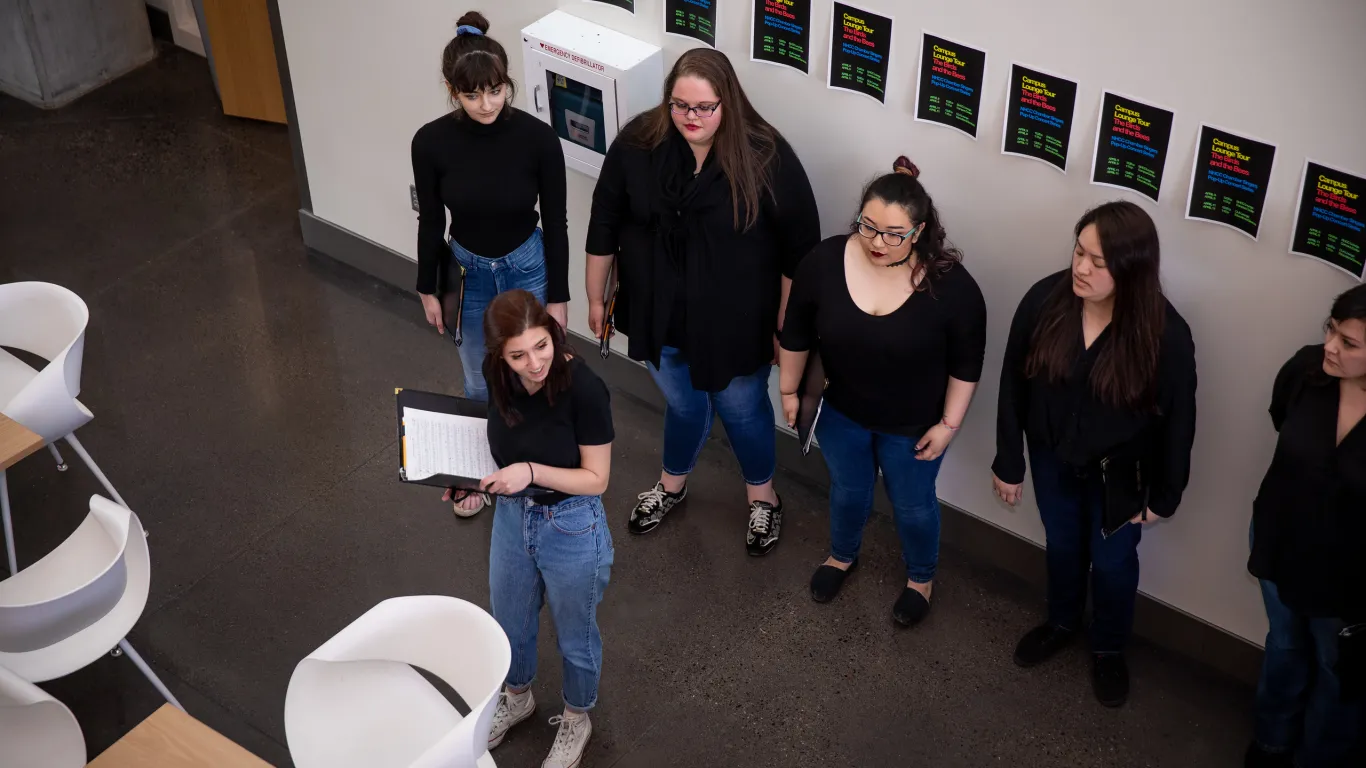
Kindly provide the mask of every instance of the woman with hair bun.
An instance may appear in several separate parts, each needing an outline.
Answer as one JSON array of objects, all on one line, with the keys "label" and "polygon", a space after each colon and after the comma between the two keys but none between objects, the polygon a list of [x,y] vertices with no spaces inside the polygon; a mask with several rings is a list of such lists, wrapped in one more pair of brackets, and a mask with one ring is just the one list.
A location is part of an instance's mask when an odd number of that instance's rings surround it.
[{"label": "woman with hair bun", "polygon": [[823,240],[801,264],[793,282],[782,333],[780,358],[782,406],[788,424],[795,424],[798,407],[797,391],[810,353],[818,345],[828,383],[816,433],[830,473],[831,554],[811,578],[811,594],[818,603],[832,600],[857,564],[863,530],[870,514],[878,471],[882,473],[901,541],[907,580],[893,608],[893,618],[904,627],[916,624],[928,613],[938,554],[940,522],[935,480],[945,452],[962,423],[982,372],[987,308],[978,285],[961,263],[961,253],[950,244],[930,196],[918,180],[919,171],[905,156],[897,158],[892,171],[867,185],[851,233]]},{"label": "woman with hair bun", "polygon": [[457,322],[454,300],[443,310],[442,294],[460,291],[463,270],[463,297],[458,314],[463,341],[459,347],[466,397],[486,402],[489,392],[480,368],[485,355],[482,320],[486,306],[500,293],[521,288],[533,294],[562,327],[566,324],[569,295],[565,164],[559,139],[550,126],[512,106],[514,88],[504,47],[488,35],[489,23],[480,13],[470,11],[459,18],[456,34],[444,48],[441,71],[455,110],[419,128],[412,141],[412,162],[419,213],[417,286],[428,322],[440,331]]}]

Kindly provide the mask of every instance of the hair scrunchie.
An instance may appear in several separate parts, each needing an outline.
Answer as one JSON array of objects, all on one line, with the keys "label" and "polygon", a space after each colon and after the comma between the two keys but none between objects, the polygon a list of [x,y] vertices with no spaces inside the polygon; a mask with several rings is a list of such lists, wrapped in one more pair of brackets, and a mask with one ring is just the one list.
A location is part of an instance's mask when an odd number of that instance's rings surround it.
[{"label": "hair scrunchie", "polygon": [[470,25],[459,25],[456,30],[456,36],[473,35],[481,36],[485,33],[477,27]]}]

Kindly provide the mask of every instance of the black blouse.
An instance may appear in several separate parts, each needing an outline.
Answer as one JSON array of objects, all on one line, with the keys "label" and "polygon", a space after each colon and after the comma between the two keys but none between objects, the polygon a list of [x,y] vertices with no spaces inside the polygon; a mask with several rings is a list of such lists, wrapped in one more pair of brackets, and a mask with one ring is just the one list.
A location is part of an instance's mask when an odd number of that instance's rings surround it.
[{"label": "black blouse", "polygon": [[[586,364],[576,357],[568,361],[571,378],[570,388],[551,403],[544,390],[528,395],[517,382],[510,404],[522,418],[517,424],[508,424],[494,405],[490,402],[487,433],[493,458],[500,468],[521,462],[532,462],[546,466],[574,469],[581,467],[580,446],[606,445],[615,440],[609,392],[603,380]],[[550,505],[569,498],[568,494],[557,493],[536,497],[536,503]],[[486,367],[484,376],[489,377],[496,374]]]},{"label": "black blouse", "polygon": [[1272,461],[1263,480],[1253,508],[1253,545],[1248,567],[1251,574],[1275,583],[1284,604],[1308,616],[1344,618],[1351,623],[1366,621],[1366,427],[1359,422],[1338,445],[1337,434],[1340,380],[1323,373],[1324,346],[1305,346],[1284,365],[1274,383],[1269,414],[1279,435]]},{"label": "black blouse", "polygon": [[689,364],[694,389],[711,392],[722,391],[735,377],[749,375],[771,362],[781,296],[781,277],[793,277],[799,262],[820,239],[819,215],[810,183],[796,154],[781,137],[769,169],[773,193],[764,197],[756,224],[747,230],[735,227],[730,187],[712,152],[694,180],[695,160],[685,141],[675,130],[655,149],[638,147],[627,138],[640,129],[638,117],[610,147],[595,190],[585,249],[589,254],[617,256],[620,284],[615,316],[618,329],[629,337],[628,354],[633,359],[658,364],[662,346],[680,346]]},{"label": "black blouse", "polygon": [[919,437],[942,419],[949,376],[967,382],[979,381],[985,350],[986,308],[980,289],[963,264],[955,264],[948,271],[928,276],[930,288],[912,293],[900,307],[883,317],[870,315],[858,307],[847,288],[845,253],[848,234],[825,239],[800,265],[792,286],[782,336],[782,347],[791,351],[808,351],[819,341],[819,352],[829,384],[825,396],[831,406],[868,430]]},{"label": "black blouse", "polygon": [[1134,409],[1111,406],[1097,399],[1089,382],[1097,358],[1112,336],[1107,326],[1087,350],[1084,346],[1079,316],[1076,323],[1076,359],[1069,377],[1055,384],[1044,377],[1027,378],[1024,365],[1040,315],[1052,291],[1071,279],[1069,269],[1037,282],[1023,298],[1012,322],[1002,369],[997,421],[997,453],[991,469],[1004,483],[1023,483],[1025,468],[1023,437],[1027,436],[1031,447],[1054,451],[1064,463],[1085,470],[1118,451],[1133,452],[1146,457],[1151,468],[1149,509],[1161,517],[1174,515],[1189,480],[1191,452],[1195,433],[1197,378],[1194,345],[1188,324],[1168,301],[1163,335],[1160,341],[1155,409]]}]

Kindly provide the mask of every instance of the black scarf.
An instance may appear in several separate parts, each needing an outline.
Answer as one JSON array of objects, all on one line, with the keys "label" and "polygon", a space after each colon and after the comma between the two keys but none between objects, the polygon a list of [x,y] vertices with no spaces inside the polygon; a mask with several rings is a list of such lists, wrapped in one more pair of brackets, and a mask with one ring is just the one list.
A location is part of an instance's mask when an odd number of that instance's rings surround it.
[{"label": "black scarf", "polygon": [[704,233],[700,232],[695,213],[699,196],[724,176],[713,152],[709,152],[700,172],[694,176],[696,158],[689,143],[676,131],[670,131],[668,137],[650,154],[659,192],[652,218],[656,251],[662,258],[656,267],[654,311],[651,320],[655,349],[650,350],[652,359],[658,360],[659,348],[663,343],[675,304],[677,286],[681,283],[690,289],[687,294],[690,299],[695,292],[688,278],[688,273],[697,269]]}]

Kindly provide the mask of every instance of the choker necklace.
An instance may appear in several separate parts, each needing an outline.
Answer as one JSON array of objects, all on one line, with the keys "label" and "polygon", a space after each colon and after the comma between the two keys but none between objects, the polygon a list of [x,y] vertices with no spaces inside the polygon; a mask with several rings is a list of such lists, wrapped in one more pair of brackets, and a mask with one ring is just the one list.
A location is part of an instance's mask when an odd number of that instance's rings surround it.
[{"label": "choker necklace", "polygon": [[893,268],[901,266],[907,263],[912,259],[912,255],[908,253],[907,257],[902,260],[892,264],[882,265],[886,268]]}]

